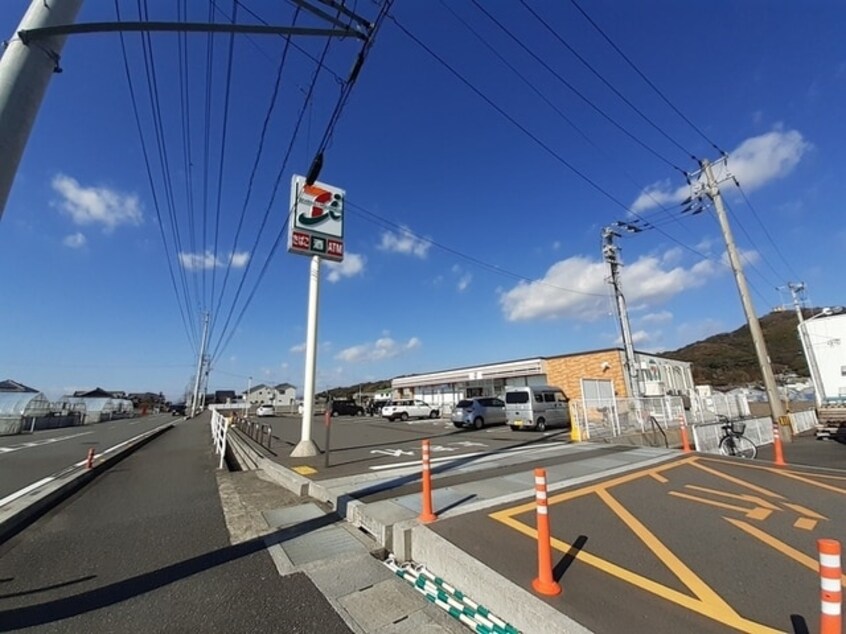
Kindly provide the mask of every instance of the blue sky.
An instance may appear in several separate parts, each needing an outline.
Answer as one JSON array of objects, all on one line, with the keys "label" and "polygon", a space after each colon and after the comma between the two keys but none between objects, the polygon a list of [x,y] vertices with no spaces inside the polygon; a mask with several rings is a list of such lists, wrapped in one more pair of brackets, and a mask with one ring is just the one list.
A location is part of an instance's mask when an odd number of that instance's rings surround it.
[{"label": "blue sky", "polygon": [[[669,350],[742,323],[743,316],[712,213],[683,217],[675,204],[688,188],[675,166],[693,172],[696,157],[717,158],[717,152],[655,93],[569,3],[526,1],[560,36],[653,123],[639,116],[582,64],[517,1],[486,2],[483,7],[587,99],[664,159],[659,159],[599,115],[490,21],[471,0],[451,1],[450,6],[521,73],[514,74],[438,1],[399,0],[392,12],[401,23],[532,135],[618,201],[620,206],[579,177],[410,40],[391,20],[386,20],[327,151],[321,180],[347,189],[346,261],[323,270],[318,388],[457,366],[612,346],[619,340],[600,255],[600,229],[615,220],[634,220],[633,210],[662,227],[622,238],[623,283],[639,348]],[[222,178],[219,182],[228,36],[215,36],[210,123],[205,122],[206,36],[188,36],[188,120],[193,166],[185,169],[176,35],[152,36],[164,131],[182,249],[175,248],[158,158],[139,35],[127,36],[128,56],[156,184],[161,226],[145,168],[117,34],[71,37],[39,114],[0,225],[0,269],[4,270],[0,378],[15,378],[53,395],[90,386],[180,395],[194,373],[196,334],[204,308],[216,308],[228,265],[231,271],[214,320],[211,389],[243,389],[248,381],[302,385],[308,258],[277,250],[241,321],[234,326],[287,214],[291,174],[306,172],[340,88],[328,73],[321,74],[272,206],[271,192],[316,64],[301,53],[291,50],[239,238],[234,240],[284,40],[269,36],[235,38]],[[759,315],[788,299],[776,286],[802,279],[814,305],[844,304],[842,274],[846,227],[842,209],[846,88],[846,6],[839,2],[719,1],[707,6],[666,1],[626,3],[580,0],[580,5],[681,112],[730,156],[728,164],[757,211],[757,219],[731,181],[723,185]],[[240,0],[240,21],[253,22],[244,7],[274,23],[290,23],[294,9],[282,2]],[[332,43],[325,65],[346,77],[358,46],[349,40]],[[29,2],[13,0],[0,4],[0,24],[10,37]],[[114,4],[87,0],[78,21],[114,20]],[[176,20],[175,2],[149,1],[151,19]],[[209,5],[190,2],[190,20],[205,21]],[[577,126],[580,134],[525,84],[529,82]],[[325,41],[300,39],[296,43],[318,57]],[[210,148],[208,184],[204,188],[203,161],[206,129]],[[136,19],[136,2],[120,2],[124,19]],[[221,185],[217,254],[212,240]],[[358,10],[374,18],[375,4],[358,2]],[[195,200],[191,234],[187,186]],[[216,0],[222,21],[232,2]],[[235,303],[235,289],[245,273],[244,291]],[[172,285],[167,263],[173,267],[180,301]],[[178,300],[191,323],[186,333]],[[183,268],[189,301],[181,297]]]}]

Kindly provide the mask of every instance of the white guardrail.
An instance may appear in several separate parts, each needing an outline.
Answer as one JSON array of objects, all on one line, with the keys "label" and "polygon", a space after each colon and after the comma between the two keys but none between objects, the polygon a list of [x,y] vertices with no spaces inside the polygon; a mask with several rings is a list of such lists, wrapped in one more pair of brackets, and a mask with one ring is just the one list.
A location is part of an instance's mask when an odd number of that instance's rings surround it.
[{"label": "white guardrail", "polygon": [[228,419],[221,414],[215,409],[211,409],[211,431],[215,453],[220,455],[218,468],[223,469],[227,443]]},{"label": "white guardrail", "polygon": [[[724,422],[713,422],[715,423],[697,424],[691,425],[692,434],[696,451],[708,453],[719,453],[719,443],[722,437],[722,431],[721,426]],[[742,419],[746,427],[743,435],[757,446],[761,446],[773,443],[773,426],[771,417]],[[817,422],[816,412],[812,410],[789,413],[792,432],[797,434],[814,429]]]}]

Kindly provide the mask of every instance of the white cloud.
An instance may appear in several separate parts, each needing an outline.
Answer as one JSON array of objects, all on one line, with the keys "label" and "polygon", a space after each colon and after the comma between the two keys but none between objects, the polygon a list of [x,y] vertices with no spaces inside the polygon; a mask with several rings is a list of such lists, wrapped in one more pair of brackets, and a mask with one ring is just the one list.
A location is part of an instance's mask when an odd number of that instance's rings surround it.
[{"label": "white cloud", "polygon": [[639,318],[639,322],[646,324],[654,324],[667,322],[673,320],[673,313],[665,310],[663,311],[646,314]]},{"label": "white cloud", "polygon": [[[644,330],[639,330],[632,333],[632,344],[636,347],[649,342],[652,340],[652,335]],[[622,336],[618,335],[615,341],[615,345],[622,345]]]},{"label": "white cloud", "polygon": [[340,262],[327,261],[326,266],[329,271],[327,276],[327,280],[332,283],[336,283],[344,277],[352,277],[361,274],[364,270],[366,259],[363,255],[347,252],[344,256],[344,260]]},{"label": "white cloud", "polygon": [[103,187],[84,187],[75,179],[63,174],[58,174],[51,180],[51,187],[62,197],[57,206],[64,212],[69,215],[74,223],[80,225],[102,224],[107,232],[120,225],[125,224],[137,226],[143,222],[143,214],[139,197],[134,194],[125,194]]},{"label": "white cloud", "polygon": [[418,337],[412,337],[405,343],[398,342],[387,336],[378,339],[374,342],[353,346],[340,351],[335,358],[348,363],[380,361],[398,356],[406,352],[419,348],[423,344]]},{"label": "white cloud", "polygon": [[561,246],[561,242],[557,240],[553,242],[552,247],[553,250],[559,250]]},{"label": "white cloud", "polygon": [[457,285],[457,291],[462,292],[468,288],[472,279],[472,273],[466,273],[459,278]]},{"label": "white cloud", "polygon": [[385,251],[394,252],[408,255],[412,255],[421,259],[426,257],[431,246],[431,242],[416,235],[407,227],[402,227],[399,232],[386,231],[382,234],[380,243],[378,248]]},{"label": "white cloud", "polygon": [[[510,321],[563,318],[594,320],[609,312],[608,285],[606,281],[608,271],[606,263],[581,256],[576,256],[554,263],[541,280],[520,283],[500,296],[500,303],[505,317]],[[726,268],[711,260],[703,260],[688,267],[667,265],[662,256],[643,256],[622,270],[622,285],[629,305],[647,307],[664,302],[687,289],[699,287]],[[570,292],[562,289],[570,289],[579,293]]]},{"label": "white cloud", "polygon": [[290,350],[291,353],[301,353],[305,351],[306,347],[306,342],[302,342],[291,347]]},{"label": "white cloud", "polygon": [[[771,181],[783,177],[792,171],[807,151],[812,147],[797,130],[784,131],[779,128],[767,133],[746,139],[729,154],[728,168],[747,192],[757,189]],[[690,195],[690,187],[686,184],[673,190],[668,180],[648,186],[644,189],[632,205],[632,210],[638,212],[662,205],[680,202]]]},{"label": "white cloud", "polygon": [[76,232],[67,236],[63,239],[63,243],[66,247],[77,249],[82,247],[86,245],[87,240],[84,234],[80,232]]},{"label": "white cloud", "polygon": [[207,250],[203,253],[180,252],[178,257],[182,267],[188,270],[205,270],[225,267],[227,260],[233,268],[242,268],[246,265],[250,258],[250,252],[232,252],[226,260],[216,257],[211,250]]}]

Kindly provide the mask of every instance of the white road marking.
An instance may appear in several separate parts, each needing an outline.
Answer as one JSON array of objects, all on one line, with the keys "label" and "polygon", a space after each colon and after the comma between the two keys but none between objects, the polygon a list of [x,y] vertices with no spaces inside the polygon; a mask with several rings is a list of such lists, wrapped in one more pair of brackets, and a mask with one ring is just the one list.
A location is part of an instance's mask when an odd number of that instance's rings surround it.
[{"label": "white road marking", "polygon": [[[510,455],[529,451],[536,452],[545,451],[570,444],[565,442],[556,442],[554,443],[547,443],[540,447],[520,447],[512,448],[496,451],[480,451],[461,454],[454,454],[437,458],[431,458],[429,463],[434,463],[458,460],[479,456],[485,456],[475,463],[495,460],[504,455]],[[421,465],[421,460],[370,466],[369,470],[382,470],[414,466]]]},{"label": "white road marking", "polygon": [[44,439],[37,441],[32,441],[8,447],[0,447],[0,454],[8,453],[28,448],[37,447],[86,435],[93,433],[94,432],[88,431],[66,436]]},{"label": "white road marking", "polygon": [[406,451],[399,449],[376,449],[369,452],[372,454],[387,455],[393,457],[400,457],[403,455],[414,455],[414,451]]},{"label": "white road marking", "polygon": [[56,479],[52,476],[48,476],[17,491],[1,499],[0,500],[0,507],[5,505],[48,483]]}]

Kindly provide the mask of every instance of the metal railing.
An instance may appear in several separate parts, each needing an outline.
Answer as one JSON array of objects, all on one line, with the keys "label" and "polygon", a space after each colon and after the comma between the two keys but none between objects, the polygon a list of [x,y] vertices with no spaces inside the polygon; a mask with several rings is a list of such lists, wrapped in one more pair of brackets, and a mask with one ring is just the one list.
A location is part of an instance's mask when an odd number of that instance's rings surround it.
[{"label": "metal railing", "polygon": [[790,420],[791,428],[794,434],[797,434],[815,429],[818,422],[817,416],[815,410],[805,410],[807,411],[793,412],[788,415]]},{"label": "metal railing", "polygon": [[657,433],[664,435],[666,430],[678,428],[685,417],[684,403],[680,397],[647,397],[638,399],[633,398],[617,399],[575,400],[570,402],[571,417],[573,425],[577,425],[582,439],[587,440],[615,437],[638,433]]},{"label": "metal railing", "polygon": [[272,427],[268,424],[263,424],[256,421],[239,418],[236,422],[237,427],[245,434],[260,445],[270,450],[272,449]]},{"label": "metal railing", "polygon": [[227,442],[227,436],[229,420],[213,408],[211,418],[211,431],[215,453],[220,455],[218,468],[222,469],[224,465]]}]

